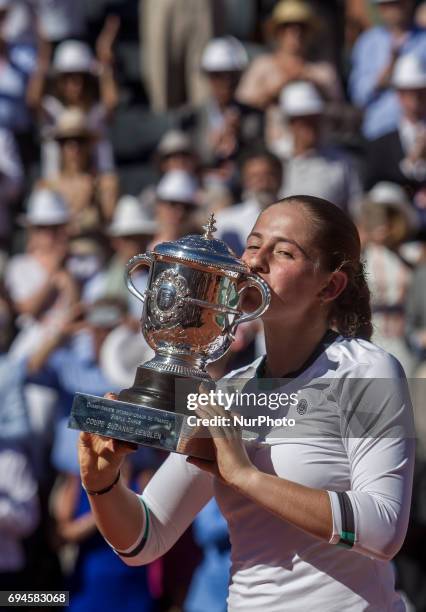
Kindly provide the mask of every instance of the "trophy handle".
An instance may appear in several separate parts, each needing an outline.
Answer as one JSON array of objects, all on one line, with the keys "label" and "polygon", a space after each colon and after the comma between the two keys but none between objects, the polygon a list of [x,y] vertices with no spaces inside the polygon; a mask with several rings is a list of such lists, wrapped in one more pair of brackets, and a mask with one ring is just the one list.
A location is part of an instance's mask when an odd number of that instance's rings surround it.
[{"label": "trophy handle", "polygon": [[242,285],[238,292],[240,296],[248,287],[254,287],[258,289],[262,297],[262,304],[256,310],[251,313],[246,313],[239,317],[234,321],[233,328],[240,324],[252,321],[260,317],[266,311],[270,304],[271,298],[270,289],[268,285],[260,276],[250,274]]},{"label": "trophy handle", "polygon": [[134,285],[132,278],[132,274],[141,266],[145,266],[150,267],[152,263],[152,259],[150,254],[145,254],[137,255],[130,259],[126,267],[125,274],[125,279],[126,285],[129,291],[138,299],[143,303],[145,299],[145,293],[141,294]]}]

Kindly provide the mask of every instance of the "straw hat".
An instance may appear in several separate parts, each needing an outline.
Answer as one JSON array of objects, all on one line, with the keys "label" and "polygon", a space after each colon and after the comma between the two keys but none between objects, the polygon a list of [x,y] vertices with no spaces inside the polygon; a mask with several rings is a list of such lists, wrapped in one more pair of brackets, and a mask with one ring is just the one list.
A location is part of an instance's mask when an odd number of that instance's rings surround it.
[{"label": "straw hat", "polygon": [[275,7],[272,14],[272,21],[275,26],[277,26],[294,23],[303,23],[312,28],[315,27],[315,15],[309,4],[301,0],[281,0]]},{"label": "straw hat", "polygon": [[76,137],[82,137],[90,139],[97,137],[97,132],[90,128],[85,113],[78,108],[74,107],[64,110],[63,112],[59,117],[55,126],[50,131],[49,135],[53,138],[58,140]]}]

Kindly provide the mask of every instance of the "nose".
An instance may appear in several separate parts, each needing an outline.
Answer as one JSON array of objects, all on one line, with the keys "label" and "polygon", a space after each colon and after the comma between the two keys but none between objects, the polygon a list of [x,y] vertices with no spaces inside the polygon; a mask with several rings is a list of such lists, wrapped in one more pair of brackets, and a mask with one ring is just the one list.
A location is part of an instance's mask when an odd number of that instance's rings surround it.
[{"label": "nose", "polygon": [[252,272],[260,274],[265,274],[269,273],[269,265],[266,251],[262,248],[254,250],[246,250],[243,255],[242,259],[249,267]]}]

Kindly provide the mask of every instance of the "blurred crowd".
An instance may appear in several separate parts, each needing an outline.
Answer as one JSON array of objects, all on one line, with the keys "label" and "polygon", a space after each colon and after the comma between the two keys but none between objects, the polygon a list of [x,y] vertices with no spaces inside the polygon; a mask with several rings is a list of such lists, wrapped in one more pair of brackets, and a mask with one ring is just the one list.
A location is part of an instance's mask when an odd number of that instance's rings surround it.
[{"label": "blurred crowd", "polygon": [[[66,427],[75,392],[100,395],[132,385],[137,365],[153,356],[140,331],[141,303],[126,290],[123,273],[125,264],[133,256],[191,233],[200,233],[210,213],[215,212],[218,235],[240,256],[259,212],[279,198],[292,194],[309,194],[329,199],[351,216],[359,228],[373,304],[374,341],[399,359],[412,383],[418,438],[418,457],[411,522],[406,544],[394,563],[398,587],[405,593],[410,610],[426,611],[426,562],[421,541],[426,532],[426,423],[422,382],[426,377],[426,3],[413,0],[54,0],[0,0],[0,393],[0,589],[69,589],[72,610],[224,612],[228,577],[229,543],[225,524],[214,501],[205,508],[185,536],[163,559],[146,567],[131,568],[123,564],[98,534],[79,476],[76,445],[78,434]],[[264,350],[260,323],[241,325],[230,351],[209,370],[215,379],[256,357]],[[130,486],[140,492],[165,456],[142,447],[129,458],[125,473]],[[135,280],[140,292],[146,287],[147,273],[139,272]]]}]

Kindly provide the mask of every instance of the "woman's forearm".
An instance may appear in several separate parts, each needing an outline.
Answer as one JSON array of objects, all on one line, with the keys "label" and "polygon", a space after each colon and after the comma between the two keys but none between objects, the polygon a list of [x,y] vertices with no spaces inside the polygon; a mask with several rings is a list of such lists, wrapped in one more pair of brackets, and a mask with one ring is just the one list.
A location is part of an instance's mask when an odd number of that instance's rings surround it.
[{"label": "woman's forearm", "polygon": [[116,486],[107,493],[103,495],[97,496],[89,495],[89,500],[93,515],[99,530],[107,541],[117,550],[123,551],[135,544],[138,538],[145,527],[145,517],[142,504],[137,495],[127,487],[121,478]]},{"label": "woman's forearm", "polygon": [[279,477],[261,472],[254,467],[240,479],[236,479],[233,487],[260,506],[273,513],[281,519],[286,521],[312,535],[328,542],[332,536],[333,528],[332,509],[327,491],[307,487]]}]

